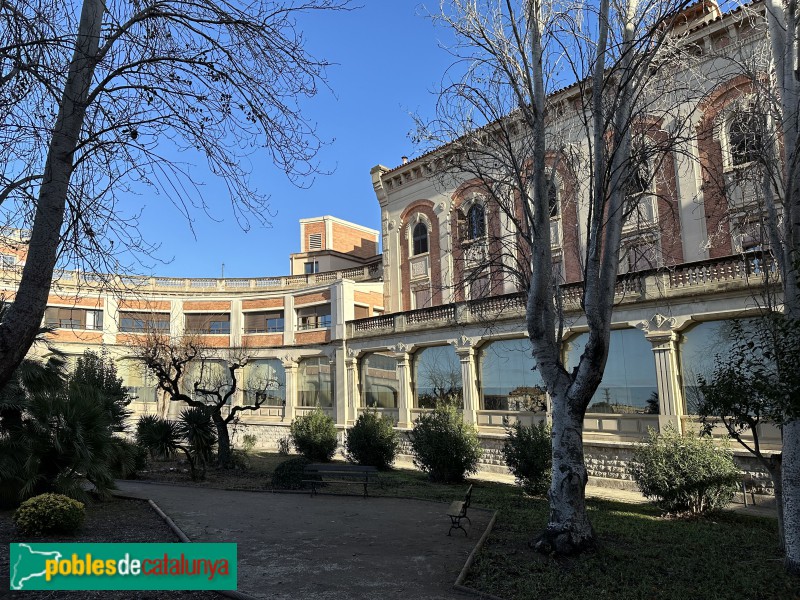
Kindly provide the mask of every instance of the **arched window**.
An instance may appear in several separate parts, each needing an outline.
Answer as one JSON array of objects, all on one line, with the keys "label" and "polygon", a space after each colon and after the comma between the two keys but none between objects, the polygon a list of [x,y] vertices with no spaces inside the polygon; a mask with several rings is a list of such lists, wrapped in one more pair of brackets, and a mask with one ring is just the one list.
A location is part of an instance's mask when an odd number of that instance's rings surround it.
[{"label": "arched window", "polygon": [[625,187],[625,194],[628,199],[637,199],[643,194],[649,191],[650,187],[650,180],[646,161],[636,158],[632,152],[631,163],[631,173]]},{"label": "arched window", "polygon": [[485,212],[484,206],[482,204],[476,203],[469,210],[467,216],[467,239],[474,240],[484,237],[486,233]]},{"label": "arched window", "polygon": [[555,180],[551,179],[550,183],[548,187],[548,202],[550,217],[554,218],[559,216],[558,189]]},{"label": "arched window", "polygon": [[734,113],[730,118],[728,124],[728,142],[731,166],[737,166],[756,161],[763,151],[763,118],[757,114],[755,107],[751,105]]},{"label": "arched window", "polygon": [[426,253],[429,251],[428,246],[428,230],[426,224],[422,222],[416,224],[413,230],[413,255],[418,255]]}]

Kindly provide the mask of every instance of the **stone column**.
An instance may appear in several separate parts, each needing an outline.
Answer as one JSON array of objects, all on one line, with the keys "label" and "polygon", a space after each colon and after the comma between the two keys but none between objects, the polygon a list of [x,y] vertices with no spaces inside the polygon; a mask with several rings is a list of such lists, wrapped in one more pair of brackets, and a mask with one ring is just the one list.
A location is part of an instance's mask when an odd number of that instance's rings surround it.
[{"label": "stone column", "polygon": [[659,429],[663,431],[668,424],[672,424],[677,430],[681,431],[681,417],[684,413],[684,403],[683,394],[678,379],[678,367],[677,348],[678,334],[671,331],[652,331],[647,333],[646,337],[653,347],[659,398]]},{"label": "stone column", "polygon": [[285,371],[285,379],[286,383],[285,394],[285,402],[282,421],[289,423],[295,419],[295,408],[297,405],[297,384],[298,364],[292,357],[287,357],[283,359],[283,364]]},{"label": "stone column", "polygon": [[411,417],[411,408],[413,407],[414,399],[413,391],[411,385],[411,370],[409,348],[403,344],[398,344],[394,348],[394,357],[397,362],[397,373],[399,381],[398,414],[398,428],[411,428],[413,424]]},{"label": "stone column", "polygon": [[347,353],[347,357],[345,360],[347,375],[347,424],[352,425],[358,417],[358,408],[360,405],[359,382],[358,363],[358,355],[356,351],[351,348]]},{"label": "stone column", "polygon": [[475,424],[477,424],[477,412],[479,405],[479,392],[477,386],[477,371],[475,365],[475,351],[472,339],[462,336],[454,346],[461,363],[462,386],[463,392],[463,413],[465,422]]}]

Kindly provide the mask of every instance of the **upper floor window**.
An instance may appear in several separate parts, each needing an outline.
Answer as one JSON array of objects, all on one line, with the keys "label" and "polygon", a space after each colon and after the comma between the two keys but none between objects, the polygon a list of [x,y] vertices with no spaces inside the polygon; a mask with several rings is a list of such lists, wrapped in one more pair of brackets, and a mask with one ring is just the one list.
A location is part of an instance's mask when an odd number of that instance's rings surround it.
[{"label": "upper floor window", "polygon": [[304,263],[304,274],[308,275],[311,274],[315,274],[319,272],[319,261],[308,262]]},{"label": "upper floor window", "polygon": [[330,328],[332,323],[331,310],[330,304],[326,304],[297,309],[298,325],[298,330],[325,328]]},{"label": "upper floor window", "polygon": [[186,329],[188,333],[201,334],[230,334],[230,314],[226,313],[197,313],[193,314],[186,314]]},{"label": "upper floor window", "polygon": [[428,230],[426,224],[422,222],[416,224],[413,230],[413,255],[417,255],[426,253],[429,251],[428,244]]},{"label": "upper floor window", "polygon": [[244,313],[244,333],[279,333],[284,331],[284,315],[283,311],[258,311],[256,312],[248,312]]},{"label": "upper floor window", "polygon": [[102,330],[103,326],[103,313],[99,310],[92,310],[81,308],[72,308],[48,307],[45,312],[45,326],[53,328],[80,329],[87,330]]},{"label": "upper floor window", "polygon": [[474,240],[484,237],[486,233],[485,210],[483,205],[479,203],[475,203],[469,210],[467,214],[467,234],[466,236],[468,240]]},{"label": "upper floor window", "polygon": [[4,268],[2,269],[13,267],[16,263],[16,256],[9,254],[0,254],[0,268]]},{"label": "upper floor window", "polygon": [[548,189],[548,202],[550,217],[555,218],[559,216],[558,189],[555,181],[551,179]]},{"label": "upper floor window", "polygon": [[169,332],[170,328],[170,313],[125,312],[120,312],[119,321],[119,330],[123,332],[143,332],[148,331]]},{"label": "upper floor window", "polygon": [[729,119],[727,128],[729,153],[731,166],[744,165],[756,161],[762,153],[764,147],[763,140],[763,132],[764,122],[763,117],[757,114],[755,106],[751,105],[733,113]]}]

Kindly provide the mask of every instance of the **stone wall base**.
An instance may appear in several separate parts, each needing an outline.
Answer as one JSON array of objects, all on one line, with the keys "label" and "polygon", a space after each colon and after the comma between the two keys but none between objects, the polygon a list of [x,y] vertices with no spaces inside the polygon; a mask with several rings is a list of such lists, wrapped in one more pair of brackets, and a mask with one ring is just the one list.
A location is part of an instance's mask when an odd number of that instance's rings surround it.
[{"label": "stone wall base", "polygon": [[[630,474],[628,467],[632,459],[634,444],[624,443],[587,441],[584,445],[586,463],[590,485],[615,489],[638,491],[637,487]],[[256,437],[255,449],[266,451],[277,451],[279,440],[289,436],[289,423],[238,423],[234,438],[234,447],[241,447],[243,436],[248,434]],[[479,463],[479,471],[504,475],[510,475],[502,456],[503,439],[496,436],[478,436],[484,451]],[[755,493],[773,495],[774,486],[769,475],[753,456],[736,451],[733,458],[741,470],[752,478]],[[412,465],[411,447],[406,432],[401,430],[399,460]],[[344,457],[345,428],[338,428],[339,445],[338,456]]]}]

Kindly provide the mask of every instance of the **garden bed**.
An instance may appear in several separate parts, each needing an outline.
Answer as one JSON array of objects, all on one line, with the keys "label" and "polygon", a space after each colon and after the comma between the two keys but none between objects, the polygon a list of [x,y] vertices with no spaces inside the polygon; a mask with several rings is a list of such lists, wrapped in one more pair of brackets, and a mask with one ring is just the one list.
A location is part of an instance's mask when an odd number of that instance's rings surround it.
[{"label": "garden bed", "polygon": [[[71,543],[96,542],[136,543],[141,542],[179,542],[173,532],[145,501],[115,498],[106,502],[89,503],[86,507],[86,519],[80,530],[74,536],[45,536],[36,538],[21,536],[17,533],[12,520],[13,511],[6,510],[0,511],[0,540],[5,540],[0,546],[0,572],[7,575],[2,584],[8,590],[9,556],[9,543],[24,542],[67,542]],[[215,592],[205,591],[160,591],[87,591],[83,592],[55,591],[29,591],[18,593],[19,597],[32,600],[39,599],[74,600],[79,597],[83,599],[130,599],[165,600],[169,599],[194,600],[217,600],[222,597]]]},{"label": "garden bed", "polygon": [[[691,598],[720,599],[737,598],[780,599],[800,597],[800,581],[785,574],[777,547],[777,525],[775,520],[724,512],[709,517],[689,520],[663,518],[653,506],[592,499],[588,500],[590,516],[599,540],[598,550],[570,559],[555,559],[537,554],[528,547],[528,542],[547,523],[548,505],[544,499],[526,497],[518,487],[474,480],[473,506],[497,510],[499,518],[464,583],[475,589],[504,598],[541,598],[551,600],[591,597],[595,600],[641,598],[660,600]],[[398,469],[381,473],[381,484],[370,488],[370,495],[418,498],[448,503],[462,496],[467,484],[444,485],[431,483],[420,472]],[[239,489],[268,490],[271,486],[271,471],[287,457],[263,453],[251,457],[251,469],[245,472],[209,470],[207,481],[195,485]],[[187,473],[180,472],[180,465],[163,464],[158,481],[192,484]]]}]

